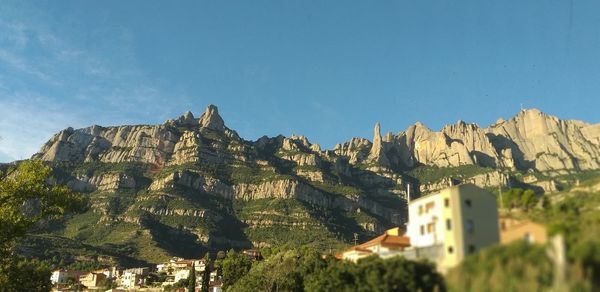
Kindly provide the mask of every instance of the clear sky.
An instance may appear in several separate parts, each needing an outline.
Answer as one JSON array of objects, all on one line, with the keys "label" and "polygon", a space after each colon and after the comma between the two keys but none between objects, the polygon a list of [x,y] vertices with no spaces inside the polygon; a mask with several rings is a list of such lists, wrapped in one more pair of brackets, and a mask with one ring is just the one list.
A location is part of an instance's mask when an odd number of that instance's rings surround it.
[{"label": "clear sky", "polygon": [[54,133],[69,126],[77,128],[92,125],[157,124],[191,110],[197,117],[209,103],[217,105],[227,125],[249,141],[263,136],[302,134],[327,149],[354,136],[371,138],[374,123],[380,121],[384,132],[399,132],[418,120],[435,130],[460,119],[486,126],[500,117],[508,118],[517,113],[520,107],[535,108],[562,118],[577,119],[595,123],[600,121],[600,0],[546,0],[458,1],[454,0],[382,1],[285,0],[261,1],[10,1],[4,0],[0,6],[0,139],[0,161],[28,158]]}]

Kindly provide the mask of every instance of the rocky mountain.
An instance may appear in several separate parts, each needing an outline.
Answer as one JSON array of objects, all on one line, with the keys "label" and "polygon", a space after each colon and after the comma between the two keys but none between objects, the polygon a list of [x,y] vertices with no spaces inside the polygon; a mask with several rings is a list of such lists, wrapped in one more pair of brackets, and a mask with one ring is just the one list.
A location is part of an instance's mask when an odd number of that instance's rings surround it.
[{"label": "rocky mountain", "polygon": [[[471,165],[512,170],[532,170],[542,172],[564,173],[574,171],[598,169],[600,156],[600,124],[593,125],[573,120],[561,120],[556,117],[547,115],[535,109],[521,111],[514,117],[507,121],[501,119],[487,128],[481,128],[475,124],[470,124],[460,121],[453,125],[448,125],[438,132],[429,129],[419,122],[411,126],[405,131],[394,135],[390,133],[382,141],[378,123],[375,128],[375,135],[372,144],[365,140],[352,140],[343,144],[337,144],[334,150],[337,155],[348,157],[352,163],[372,163],[394,169],[409,169],[419,165],[431,165],[441,167],[457,167],[463,165]],[[365,150],[371,148],[367,156]]]},{"label": "rocky mountain", "polygon": [[418,122],[401,133],[381,135],[379,124],[375,125],[373,141],[356,137],[327,151],[302,136],[282,137],[263,137],[255,141],[246,141],[226,126],[216,107],[210,105],[198,119],[190,112],[163,124],[109,127],[93,126],[77,130],[69,128],[53,136],[33,158],[45,160],[55,168],[58,181],[90,196],[90,211],[75,215],[48,230],[54,235],[100,247],[107,246],[121,250],[128,257],[155,262],[173,255],[197,256],[207,249],[294,244],[313,244],[325,248],[347,243],[355,234],[367,238],[386,228],[403,224],[406,219],[406,197],[409,189],[413,196],[438,190],[454,183],[469,182],[488,188],[519,185],[534,188],[540,192],[556,190],[568,182],[564,175],[600,168],[600,126],[548,116],[537,110],[524,110],[508,121],[500,120],[486,129],[460,121],[435,132]]}]

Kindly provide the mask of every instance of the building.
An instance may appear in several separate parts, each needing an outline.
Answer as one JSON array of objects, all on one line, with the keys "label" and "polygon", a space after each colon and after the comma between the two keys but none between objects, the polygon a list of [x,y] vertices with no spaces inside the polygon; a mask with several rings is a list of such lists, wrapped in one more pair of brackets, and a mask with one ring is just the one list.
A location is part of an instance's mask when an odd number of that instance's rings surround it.
[{"label": "building", "polygon": [[348,261],[356,262],[361,259],[372,255],[376,255],[383,258],[388,258],[394,256],[401,255],[403,250],[410,246],[410,242],[409,238],[405,236],[400,228],[394,228],[388,230],[382,235],[375,238],[365,243],[353,247],[335,256]]},{"label": "building", "polygon": [[190,259],[188,260],[180,258],[173,258],[168,263],[158,264],[156,268],[159,273],[163,272],[169,275],[174,275],[177,271],[182,270],[187,270],[191,269],[192,265],[193,264],[197,272],[200,272],[204,270],[205,263],[204,259]]},{"label": "building", "polygon": [[150,268],[148,267],[139,267],[137,268],[132,268],[123,270],[122,274],[128,273],[141,275],[142,276],[147,276],[150,272]]},{"label": "building", "polygon": [[144,284],[145,280],[142,274],[138,274],[130,271],[125,271],[121,277],[120,280],[120,284],[125,288],[135,288],[140,286]]},{"label": "building", "polygon": [[546,228],[543,225],[532,222],[528,220],[522,220],[505,217],[501,217],[499,221],[500,241],[503,244],[507,244],[516,240],[524,240],[528,243],[533,244],[545,244],[548,240]]},{"label": "building", "polygon": [[58,270],[56,270],[52,272],[50,280],[53,285],[66,283],[70,279],[74,282],[78,282],[80,276],[84,275],[87,273],[83,271],[66,270],[62,269]]},{"label": "building", "polygon": [[262,256],[258,250],[256,249],[246,249],[248,250],[243,250],[244,255],[250,260],[255,261],[262,260]]},{"label": "building", "polygon": [[88,274],[81,276],[80,275],[79,281],[80,283],[89,289],[93,289],[104,285],[107,278],[106,274],[100,273],[88,273]]},{"label": "building", "polygon": [[189,279],[187,278],[191,275],[190,274],[191,269],[183,269],[176,271],[174,274],[174,280],[172,280],[176,283],[181,280],[184,279]]},{"label": "building", "polygon": [[424,196],[408,202],[409,220],[406,234],[410,239],[411,247],[402,252],[406,258],[426,258],[436,263],[439,271],[444,272],[460,263],[468,254],[473,253],[482,248],[499,243],[498,217],[496,199],[492,194],[471,184],[463,184],[445,189],[437,193]]}]

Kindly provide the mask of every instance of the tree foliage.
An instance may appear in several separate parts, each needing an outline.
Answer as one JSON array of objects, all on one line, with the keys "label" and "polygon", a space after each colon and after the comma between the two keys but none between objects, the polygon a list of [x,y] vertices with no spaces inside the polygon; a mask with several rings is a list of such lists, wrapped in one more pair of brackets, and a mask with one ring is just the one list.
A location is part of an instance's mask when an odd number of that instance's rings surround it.
[{"label": "tree foliage", "polygon": [[505,208],[519,208],[527,210],[535,206],[539,200],[534,191],[530,189],[515,188],[511,188],[511,189],[507,191],[502,193],[502,200]]},{"label": "tree foliage", "polygon": [[16,238],[23,236],[32,226],[42,219],[49,218],[57,218],[69,212],[80,209],[85,205],[85,200],[79,195],[73,192],[64,185],[52,185],[48,183],[52,170],[40,161],[34,160],[22,162],[15,170],[5,175],[0,182],[0,252],[7,254]]},{"label": "tree foliage", "polygon": [[14,256],[9,256],[11,257],[0,259],[0,291],[50,291],[51,287],[50,276],[51,276],[50,269],[42,262],[35,260],[29,260]]},{"label": "tree foliage", "polygon": [[83,208],[85,201],[83,197],[70,191],[66,186],[48,184],[51,180],[51,169],[39,161],[24,161],[17,168],[1,176],[0,184],[0,291],[50,291],[50,271],[48,267],[35,260],[30,260],[14,255],[14,245],[16,240],[26,234],[28,230],[41,220],[46,219],[58,218],[66,213]]},{"label": "tree foliage", "polygon": [[204,270],[202,274],[202,284],[201,291],[204,292],[209,292],[210,276],[211,271],[210,267],[211,265],[210,256],[208,252],[205,254],[204,261],[205,265]]},{"label": "tree foliage", "polygon": [[446,280],[451,291],[542,291],[549,290],[552,286],[552,264],[546,256],[544,247],[529,245],[523,241],[518,241],[507,246],[495,246],[481,251],[466,258],[462,264],[448,273]]},{"label": "tree foliage", "polygon": [[232,249],[227,252],[226,257],[222,260],[221,264],[223,279],[223,288],[225,289],[232,285],[248,273],[252,266],[252,262],[241,252],[237,252]]},{"label": "tree foliage", "polygon": [[356,264],[350,262],[331,259],[323,259],[319,253],[309,250],[290,250],[271,256],[268,260],[253,266],[250,272],[226,291],[436,291],[440,291],[444,289],[442,277],[437,273],[432,265],[424,263],[405,260],[399,257],[385,260],[376,257],[365,259]]},{"label": "tree foliage", "polygon": [[195,265],[193,261],[189,276],[188,277],[188,291],[193,292],[195,292],[196,282],[196,274]]}]

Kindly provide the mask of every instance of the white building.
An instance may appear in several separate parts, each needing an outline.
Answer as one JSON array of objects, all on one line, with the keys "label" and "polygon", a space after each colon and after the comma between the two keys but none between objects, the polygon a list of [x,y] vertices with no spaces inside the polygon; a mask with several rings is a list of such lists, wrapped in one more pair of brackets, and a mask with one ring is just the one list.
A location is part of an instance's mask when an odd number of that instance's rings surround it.
[{"label": "white building", "polygon": [[125,287],[126,288],[134,288],[139,287],[139,286],[144,284],[144,280],[142,276],[143,275],[137,274],[129,271],[125,271],[127,272],[124,272],[120,279],[121,286]]},{"label": "white building", "polygon": [[183,269],[176,271],[174,274],[174,282],[176,283],[181,280],[183,279],[187,279],[190,275],[190,270],[192,269]]},{"label": "white building", "polygon": [[69,278],[71,278],[76,282],[78,282],[80,276],[87,274],[87,272],[79,271],[75,271],[60,269],[61,270],[56,270],[52,272],[50,279],[52,284],[60,284],[65,283],[67,282]]}]

